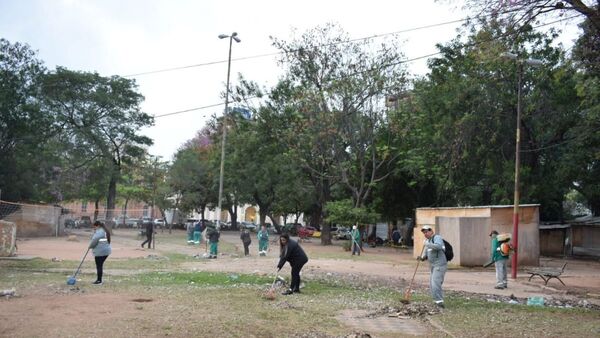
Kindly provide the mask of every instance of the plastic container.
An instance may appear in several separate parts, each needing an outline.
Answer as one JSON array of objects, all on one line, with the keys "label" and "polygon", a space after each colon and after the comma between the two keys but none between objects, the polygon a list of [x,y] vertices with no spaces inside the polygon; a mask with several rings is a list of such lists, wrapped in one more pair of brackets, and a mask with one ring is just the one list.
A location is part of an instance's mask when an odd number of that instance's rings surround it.
[{"label": "plastic container", "polygon": [[531,297],[528,297],[527,301],[527,305],[534,306],[544,306],[544,298],[540,296],[535,296]]}]

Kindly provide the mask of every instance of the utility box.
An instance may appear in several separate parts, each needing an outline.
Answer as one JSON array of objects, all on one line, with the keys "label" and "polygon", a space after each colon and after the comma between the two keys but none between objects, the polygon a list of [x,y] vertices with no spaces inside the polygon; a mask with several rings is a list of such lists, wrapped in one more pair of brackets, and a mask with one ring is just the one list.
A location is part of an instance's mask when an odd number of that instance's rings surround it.
[{"label": "utility box", "polygon": [[[415,258],[422,252],[424,236],[419,229],[424,225],[430,225],[434,228],[435,234],[439,234],[453,246],[455,258],[449,264],[465,266],[480,266],[486,263],[491,255],[491,239],[489,235],[493,229],[501,233],[513,233],[513,205],[502,206],[447,207],[439,208],[417,208],[416,213],[413,254]],[[539,204],[519,205],[518,265],[539,266],[540,243],[539,232]]]}]

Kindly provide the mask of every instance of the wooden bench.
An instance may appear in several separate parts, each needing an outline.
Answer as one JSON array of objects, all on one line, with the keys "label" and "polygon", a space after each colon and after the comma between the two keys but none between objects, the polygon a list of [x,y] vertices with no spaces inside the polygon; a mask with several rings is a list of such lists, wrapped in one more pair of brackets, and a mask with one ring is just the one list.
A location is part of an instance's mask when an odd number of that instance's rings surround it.
[{"label": "wooden bench", "polygon": [[558,280],[565,286],[567,285],[562,281],[560,277],[563,273],[567,264],[566,261],[561,268],[544,267],[527,269],[525,272],[530,274],[528,281],[530,281],[534,276],[538,276],[543,279],[546,286],[550,279],[554,278]]}]

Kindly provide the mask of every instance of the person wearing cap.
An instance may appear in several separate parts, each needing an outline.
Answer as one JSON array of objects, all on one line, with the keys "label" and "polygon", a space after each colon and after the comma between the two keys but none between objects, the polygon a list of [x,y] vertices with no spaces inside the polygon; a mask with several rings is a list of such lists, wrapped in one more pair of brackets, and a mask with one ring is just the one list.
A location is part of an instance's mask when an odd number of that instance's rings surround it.
[{"label": "person wearing cap", "polygon": [[357,227],[358,226],[354,225],[351,232],[352,246],[352,255],[360,255],[361,251],[361,237],[360,232]]},{"label": "person wearing cap", "polygon": [[496,230],[492,230],[490,234],[491,240],[491,259],[494,263],[496,272],[496,282],[495,289],[503,289],[507,288],[507,271],[508,255],[504,255],[501,250],[501,245],[509,239],[506,235],[500,235]]},{"label": "person wearing cap", "polygon": [[441,308],[445,308],[444,304],[442,286],[447,268],[447,260],[444,252],[445,248],[443,238],[439,235],[434,234],[432,227],[428,225],[421,226],[421,232],[425,235],[423,255],[416,258],[418,260],[428,260],[430,265],[430,288],[432,297],[436,305]]}]

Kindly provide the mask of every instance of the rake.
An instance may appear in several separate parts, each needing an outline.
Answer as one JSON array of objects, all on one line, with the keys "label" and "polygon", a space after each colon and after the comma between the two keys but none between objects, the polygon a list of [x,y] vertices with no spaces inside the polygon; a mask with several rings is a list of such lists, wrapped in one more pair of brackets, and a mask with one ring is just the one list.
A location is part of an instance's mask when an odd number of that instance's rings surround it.
[{"label": "rake", "polygon": [[[413,282],[415,277],[421,260],[417,260],[417,264],[411,280],[407,289],[405,290],[404,297],[401,301],[401,303],[405,304],[409,304],[410,302],[410,296]],[[425,244],[423,247],[419,256],[420,257],[422,257],[423,252],[425,248]]]}]

